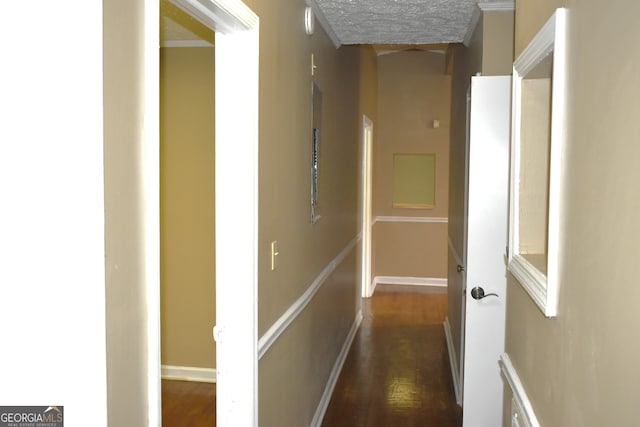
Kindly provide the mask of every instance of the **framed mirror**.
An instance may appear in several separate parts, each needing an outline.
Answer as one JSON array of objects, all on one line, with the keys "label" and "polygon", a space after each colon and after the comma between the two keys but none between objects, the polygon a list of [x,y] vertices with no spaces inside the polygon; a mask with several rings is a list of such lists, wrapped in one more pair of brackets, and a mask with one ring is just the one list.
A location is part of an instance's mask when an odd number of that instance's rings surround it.
[{"label": "framed mirror", "polygon": [[310,201],[311,209],[311,223],[315,223],[320,219],[319,198],[319,182],[320,138],[320,134],[322,127],[322,92],[316,82],[312,82],[312,124],[311,141],[312,145],[311,168],[311,197]]},{"label": "framed mirror", "polygon": [[561,197],[562,168],[565,134],[566,31],[566,10],[560,7],[545,24],[515,61],[513,69],[513,86],[510,197],[508,268],[548,318],[556,315],[559,280],[558,247],[561,231],[559,225]]}]

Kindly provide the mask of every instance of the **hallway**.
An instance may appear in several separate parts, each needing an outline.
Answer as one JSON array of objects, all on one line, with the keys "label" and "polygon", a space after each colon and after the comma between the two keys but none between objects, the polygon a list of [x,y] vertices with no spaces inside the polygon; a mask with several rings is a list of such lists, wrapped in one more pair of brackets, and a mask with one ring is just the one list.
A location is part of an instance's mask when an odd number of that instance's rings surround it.
[{"label": "hallway", "polygon": [[[413,427],[457,427],[461,425],[462,411],[455,401],[443,327],[443,323],[447,308],[447,295],[445,290],[422,287],[379,285],[372,298],[363,300],[363,319],[337,383],[323,421],[322,427],[388,427],[392,426]],[[163,427],[189,426],[215,426],[215,385],[163,380],[162,404],[163,408]]]},{"label": "hallway", "polygon": [[455,401],[444,332],[442,324],[447,310],[447,292],[431,288],[379,285],[372,298],[363,300],[363,322],[356,336],[327,409],[322,426],[327,427],[423,426],[452,427],[461,425],[462,411]]}]

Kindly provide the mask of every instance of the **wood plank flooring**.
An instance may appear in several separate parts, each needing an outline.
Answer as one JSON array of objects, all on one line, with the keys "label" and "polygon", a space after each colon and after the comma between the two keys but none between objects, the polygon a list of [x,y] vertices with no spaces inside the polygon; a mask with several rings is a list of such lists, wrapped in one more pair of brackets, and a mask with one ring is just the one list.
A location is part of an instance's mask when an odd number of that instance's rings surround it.
[{"label": "wood plank flooring", "polygon": [[[461,427],[462,410],[456,405],[442,323],[447,309],[447,294],[423,288],[383,285],[377,288],[374,297],[363,301],[363,322],[356,336],[327,409],[322,427]],[[162,414],[164,427],[215,427],[215,384],[162,380]],[[283,427],[305,427],[301,426],[278,426]]]},{"label": "wood plank flooring", "polygon": [[442,323],[447,309],[446,294],[422,288],[391,286],[379,286],[372,298],[363,301],[363,322],[357,334],[338,381],[324,418],[322,427],[365,427],[414,426],[453,427],[461,426],[462,414],[461,408],[456,404]]},{"label": "wood plank flooring", "polygon": [[166,380],[162,380],[162,427],[215,427],[216,423],[216,419],[215,384],[209,383],[182,381]]}]

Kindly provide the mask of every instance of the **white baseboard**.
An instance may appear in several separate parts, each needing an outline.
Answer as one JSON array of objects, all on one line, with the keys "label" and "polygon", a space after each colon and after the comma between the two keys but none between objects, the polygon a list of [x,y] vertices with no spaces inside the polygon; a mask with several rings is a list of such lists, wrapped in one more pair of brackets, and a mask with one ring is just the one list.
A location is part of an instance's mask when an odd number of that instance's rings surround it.
[{"label": "white baseboard", "polygon": [[181,366],[161,365],[161,375],[162,379],[176,380],[200,382],[216,383],[216,373],[216,369],[210,368],[188,367]]},{"label": "white baseboard", "polygon": [[533,410],[533,407],[527,395],[523,385],[507,353],[503,353],[500,357],[499,363],[504,377],[508,384],[512,393],[512,418],[514,411],[517,415],[517,425],[525,427],[540,427],[540,424]]},{"label": "white baseboard", "polygon": [[324,391],[313,418],[310,424],[310,427],[321,427],[322,422],[340,373],[359,327],[363,318],[362,312],[359,311],[349,333],[335,362]]},{"label": "white baseboard", "polygon": [[376,216],[373,220],[373,225],[377,222],[393,222],[426,223],[448,223],[448,217],[418,217],[396,216]]},{"label": "white baseboard", "polygon": [[446,317],[443,325],[446,339],[453,382],[457,405],[462,406],[462,397],[461,392],[462,388],[461,379],[459,375],[458,367],[459,367],[452,336],[450,323],[449,322],[448,317]]},{"label": "white baseboard", "polygon": [[448,283],[447,278],[414,277],[404,276],[375,276],[373,280],[373,287],[374,291],[377,286],[386,284],[393,285],[422,286],[440,288],[446,288]]}]

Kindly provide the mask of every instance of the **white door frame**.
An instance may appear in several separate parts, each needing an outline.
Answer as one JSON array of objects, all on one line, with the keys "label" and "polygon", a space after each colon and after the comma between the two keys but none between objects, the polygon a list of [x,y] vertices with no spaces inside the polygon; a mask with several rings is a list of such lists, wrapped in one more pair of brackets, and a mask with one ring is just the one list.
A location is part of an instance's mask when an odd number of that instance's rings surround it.
[{"label": "white door frame", "polygon": [[[258,425],[258,374],[257,299],[258,265],[257,258],[258,236],[258,131],[259,19],[241,0],[171,0],[180,8],[216,32],[215,43],[215,71],[216,137],[215,146],[216,261],[216,325],[214,335],[216,340],[217,402],[217,426],[247,427]],[[150,314],[149,335],[159,335],[159,324]],[[158,353],[155,360],[158,376],[160,359]],[[157,147],[157,141],[149,141],[149,145]],[[149,311],[160,310],[154,305]],[[147,76],[152,81],[158,77]]]},{"label": "white door frame", "polygon": [[361,256],[361,281],[362,297],[367,298],[371,297],[373,293],[371,267],[372,245],[372,156],[373,134],[373,122],[365,115],[363,115],[362,128],[362,165],[361,188],[361,217],[362,233]]}]

